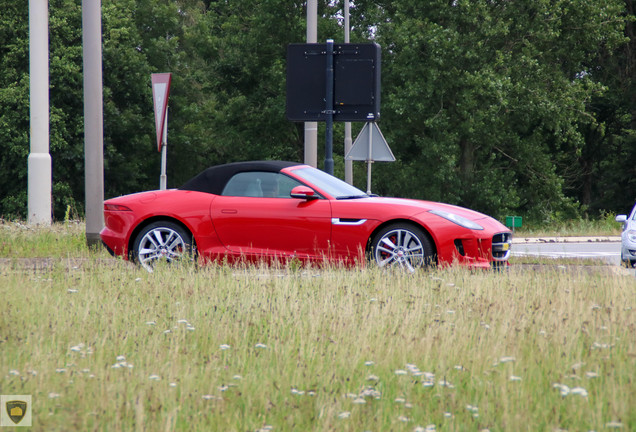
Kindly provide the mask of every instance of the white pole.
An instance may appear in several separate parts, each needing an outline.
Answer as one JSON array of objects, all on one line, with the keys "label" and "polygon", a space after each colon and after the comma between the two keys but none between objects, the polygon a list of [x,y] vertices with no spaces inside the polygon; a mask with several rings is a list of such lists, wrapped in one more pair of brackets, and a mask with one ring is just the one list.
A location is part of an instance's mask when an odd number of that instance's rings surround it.
[{"label": "white pole", "polygon": [[103,183],[103,110],[102,77],[101,17],[101,0],[82,0],[83,64],[85,142],[85,194],[86,216],[86,238],[88,246],[93,246],[100,243],[99,233],[104,226],[103,205],[104,198]]},{"label": "white pole", "polygon": [[[344,15],[344,24],[345,30],[344,43],[350,43],[350,25],[349,4],[349,0],[345,0],[344,7],[345,8]],[[352,131],[350,122],[345,122],[344,127],[345,134],[344,143],[344,155],[348,154],[352,146]],[[352,185],[353,183],[353,160],[345,160],[345,181]]]},{"label": "white pole", "polygon": [[[304,163],[317,168],[317,138],[318,122],[305,122],[304,135]],[[307,43],[317,43],[317,0],[307,0],[307,29],[306,33]]]},{"label": "white pole", "polygon": [[168,109],[166,106],[166,111],[164,121],[162,141],[161,164],[160,186],[160,190],[167,190],[167,176],[166,172],[167,162],[167,139],[168,117]]},{"label": "white pole", "polygon": [[28,223],[32,225],[42,224],[51,225],[52,196],[52,164],[49,152],[49,74],[48,51],[48,0],[29,0],[29,61],[30,83],[30,151],[28,158]]}]

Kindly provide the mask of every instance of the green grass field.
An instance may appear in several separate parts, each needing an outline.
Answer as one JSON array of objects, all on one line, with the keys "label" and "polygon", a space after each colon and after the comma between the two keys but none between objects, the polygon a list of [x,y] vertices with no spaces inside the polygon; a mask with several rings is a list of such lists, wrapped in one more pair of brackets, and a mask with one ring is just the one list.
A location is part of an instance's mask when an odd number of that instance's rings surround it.
[{"label": "green grass field", "polygon": [[159,267],[152,274],[84,246],[82,225],[62,225],[43,230],[0,224],[0,393],[33,395],[33,430],[164,431],[293,431],[545,431],[636,430],[636,281],[634,277],[602,267],[513,265],[508,272],[496,273],[452,269],[406,274],[369,269],[317,269],[204,267]]}]

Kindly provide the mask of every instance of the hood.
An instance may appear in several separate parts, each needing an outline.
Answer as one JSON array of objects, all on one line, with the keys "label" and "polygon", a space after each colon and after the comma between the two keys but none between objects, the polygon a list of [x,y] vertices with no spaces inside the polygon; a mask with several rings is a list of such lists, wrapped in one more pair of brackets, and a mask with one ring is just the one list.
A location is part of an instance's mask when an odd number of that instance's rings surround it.
[{"label": "hood", "polygon": [[366,201],[372,202],[381,206],[390,206],[394,208],[399,207],[403,207],[403,213],[413,216],[422,212],[427,212],[431,210],[441,210],[453,213],[473,221],[476,221],[488,218],[488,219],[492,219],[491,217],[482,213],[462,207],[454,205],[430,201],[396,198],[373,197],[364,199]]}]

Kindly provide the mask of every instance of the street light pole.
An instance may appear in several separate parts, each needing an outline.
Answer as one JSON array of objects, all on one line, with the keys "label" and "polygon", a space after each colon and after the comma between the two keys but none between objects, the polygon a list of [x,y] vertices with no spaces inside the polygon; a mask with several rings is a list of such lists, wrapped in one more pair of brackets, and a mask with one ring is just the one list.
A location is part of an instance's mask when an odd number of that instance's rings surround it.
[{"label": "street light pole", "polygon": [[93,246],[101,243],[99,234],[104,225],[103,206],[104,197],[103,184],[103,110],[102,75],[101,20],[101,0],[82,0],[83,68],[85,140],[85,174],[86,240],[88,245]]},{"label": "street light pole", "polygon": [[[305,122],[304,127],[304,163],[317,168],[317,140],[318,122]],[[307,29],[306,33],[307,43],[317,43],[317,0],[307,0]]]},{"label": "street light pole", "polygon": [[[352,135],[351,122],[345,122],[344,127],[345,138],[344,139],[344,153],[346,156],[351,149],[352,145]],[[344,27],[345,31],[344,42],[349,44],[350,40],[350,31],[349,0],[345,0],[344,7],[345,8],[344,15]],[[345,181],[353,186],[353,160],[345,160]]]}]

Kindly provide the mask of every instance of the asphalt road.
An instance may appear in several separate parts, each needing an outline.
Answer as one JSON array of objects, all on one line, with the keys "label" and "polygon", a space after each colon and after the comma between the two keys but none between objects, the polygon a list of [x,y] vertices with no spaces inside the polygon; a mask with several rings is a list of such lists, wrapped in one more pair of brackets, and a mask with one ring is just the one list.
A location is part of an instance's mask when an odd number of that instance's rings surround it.
[{"label": "asphalt road", "polygon": [[620,240],[608,239],[588,238],[577,241],[573,239],[568,240],[553,238],[551,239],[516,239],[512,247],[511,255],[516,256],[539,256],[551,258],[569,258],[592,259],[601,259],[613,265],[620,265]]}]

